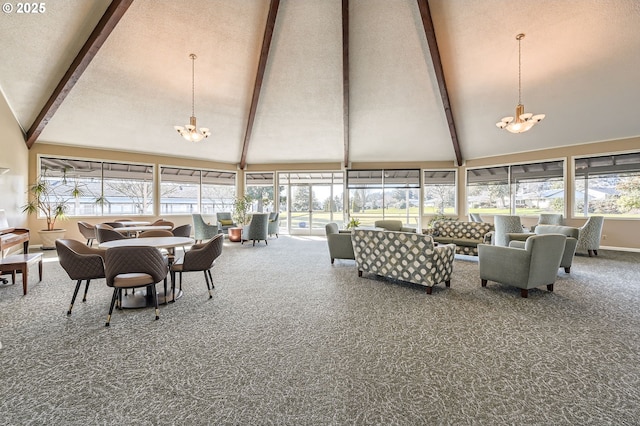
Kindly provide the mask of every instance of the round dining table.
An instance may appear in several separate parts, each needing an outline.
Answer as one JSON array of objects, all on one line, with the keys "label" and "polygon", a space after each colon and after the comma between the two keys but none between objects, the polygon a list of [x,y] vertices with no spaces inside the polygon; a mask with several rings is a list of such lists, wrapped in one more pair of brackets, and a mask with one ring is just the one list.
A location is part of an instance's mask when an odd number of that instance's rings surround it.
[{"label": "round dining table", "polygon": [[168,225],[141,225],[139,226],[126,226],[118,228],[114,228],[115,231],[122,233],[134,233],[155,230],[170,230],[173,228]]},{"label": "round dining table", "polygon": [[[191,238],[185,237],[174,237],[125,238],[125,239],[108,241],[99,244],[99,248],[107,249],[115,247],[155,247],[159,249],[168,249],[183,246],[193,245],[195,241]],[[121,307],[129,309],[134,308],[141,308],[155,305],[151,295],[151,291],[141,290],[124,296],[123,295]],[[177,290],[168,289],[166,294],[162,291],[157,292],[158,303],[161,304],[171,300],[179,299],[183,294],[182,290]],[[176,291],[175,298],[173,296],[173,291]],[[172,282],[171,288],[174,287]]]}]

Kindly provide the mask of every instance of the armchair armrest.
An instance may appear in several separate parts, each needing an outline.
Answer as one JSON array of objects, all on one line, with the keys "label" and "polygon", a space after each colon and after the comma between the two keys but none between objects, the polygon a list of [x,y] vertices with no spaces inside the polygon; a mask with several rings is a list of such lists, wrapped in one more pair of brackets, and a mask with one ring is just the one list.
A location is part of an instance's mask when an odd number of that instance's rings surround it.
[{"label": "armchair armrest", "polygon": [[400,230],[402,232],[409,232],[416,233],[416,228],[406,227],[402,226]]}]

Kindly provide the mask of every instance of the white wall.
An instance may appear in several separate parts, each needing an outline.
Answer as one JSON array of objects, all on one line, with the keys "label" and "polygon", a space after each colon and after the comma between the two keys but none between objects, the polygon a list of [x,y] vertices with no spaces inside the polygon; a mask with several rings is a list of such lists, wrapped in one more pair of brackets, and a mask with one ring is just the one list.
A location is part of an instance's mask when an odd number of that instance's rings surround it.
[{"label": "white wall", "polygon": [[15,227],[27,227],[27,217],[22,212],[22,207],[26,201],[26,193],[28,178],[28,150],[26,146],[22,131],[3,95],[0,91],[0,167],[11,169],[8,173],[0,175],[0,209],[4,209],[10,226]]}]

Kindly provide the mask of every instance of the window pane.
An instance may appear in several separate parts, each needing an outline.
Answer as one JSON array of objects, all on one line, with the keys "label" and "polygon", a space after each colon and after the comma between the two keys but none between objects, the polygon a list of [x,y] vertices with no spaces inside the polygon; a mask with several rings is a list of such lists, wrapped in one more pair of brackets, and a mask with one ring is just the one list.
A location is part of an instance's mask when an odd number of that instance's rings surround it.
[{"label": "window pane", "polygon": [[592,214],[614,217],[621,217],[640,218],[640,153],[628,153],[603,156],[575,159],[575,168],[574,214],[578,216],[588,216]]},{"label": "window pane", "polygon": [[161,198],[160,207],[160,214],[174,215],[177,214],[190,214],[199,211],[200,189],[200,170],[175,168],[169,167],[161,167],[161,173],[160,194]]},{"label": "window pane", "polygon": [[202,170],[202,200],[200,213],[205,214],[212,215],[218,212],[233,212],[233,204],[236,194],[236,173],[223,171],[210,171]]},{"label": "window pane", "polygon": [[[48,158],[42,157],[40,161],[41,165],[41,175],[53,183],[55,197],[60,200],[66,200],[67,216],[93,216],[102,214],[101,206],[97,201],[101,198],[102,187],[101,183],[102,167],[102,162],[77,160],[60,158]],[[78,189],[80,195],[76,198],[71,195],[73,189]]]},{"label": "window pane", "polygon": [[564,178],[563,180],[564,161],[556,161],[538,163],[515,165],[511,165],[511,174],[512,190],[515,196],[515,214],[520,215],[537,215],[543,212],[564,214]]},{"label": "window pane", "polygon": [[104,199],[103,208],[103,215],[124,215],[129,214],[138,215],[153,214],[153,196],[154,192],[153,183],[153,166],[132,164],[114,163],[109,163],[103,162],[103,194]]},{"label": "window pane", "polygon": [[347,175],[347,184],[349,191],[349,217],[359,219],[362,226],[372,226],[376,220],[385,219],[395,219],[400,220],[407,226],[417,226],[419,222],[419,205],[420,171],[416,169],[408,169],[388,170],[348,170]]},{"label": "window pane", "polygon": [[252,172],[245,175],[245,194],[249,196],[252,200],[250,211],[255,212],[270,212],[274,211],[274,172],[266,172],[254,173]]},{"label": "window pane", "polygon": [[492,215],[499,214],[510,214],[510,195],[508,177],[508,166],[495,167],[467,170],[467,200],[469,212]]},{"label": "window pane", "polygon": [[424,199],[423,213],[433,215],[453,215],[457,213],[456,202],[456,172],[452,170],[427,170],[423,171]]}]

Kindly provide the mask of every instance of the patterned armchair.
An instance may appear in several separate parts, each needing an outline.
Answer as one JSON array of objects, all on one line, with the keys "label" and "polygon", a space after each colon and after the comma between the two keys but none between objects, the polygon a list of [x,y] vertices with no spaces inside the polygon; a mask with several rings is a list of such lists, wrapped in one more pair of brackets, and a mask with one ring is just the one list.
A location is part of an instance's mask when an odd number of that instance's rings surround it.
[{"label": "patterned armchair", "polygon": [[479,245],[479,268],[482,287],[487,287],[487,281],[492,281],[517,287],[521,289],[521,297],[527,298],[529,289],[545,285],[549,291],[553,291],[553,287],[565,248],[566,236],[557,234],[534,235],[526,240],[524,249],[511,247],[505,247],[483,244]]},{"label": "patterned armchair", "polygon": [[560,226],[563,225],[563,221],[564,219],[562,214],[548,213],[540,213],[539,216],[538,223],[531,228],[531,230],[533,233],[538,225],[556,225]]},{"label": "patterned armchair", "polygon": [[577,247],[577,250],[587,251],[590,258],[593,254],[598,255],[597,251],[599,248],[601,236],[604,220],[604,216],[590,216],[583,226],[580,229]]},{"label": "patterned armchair", "polygon": [[359,277],[364,272],[372,273],[425,286],[427,294],[431,294],[433,285],[444,282],[449,288],[453,268],[455,245],[450,244],[434,246],[432,237],[427,235],[402,232],[355,229],[352,234],[352,242]]},{"label": "patterned armchair", "polygon": [[268,225],[268,235],[270,236],[274,234],[275,234],[278,239],[279,227],[279,213],[277,212],[273,212],[269,214]]},{"label": "patterned armchair", "polygon": [[228,234],[228,229],[237,226],[237,225],[233,220],[230,212],[220,212],[216,213],[218,229],[218,232],[221,233]]},{"label": "patterned armchair", "polygon": [[511,240],[519,240],[523,241],[534,234],[532,233],[524,232],[522,226],[521,221],[519,216],[497,215],[494,218],[494,226],[495,230],[492,239],[492,244],[494,245],[507,247]]}]

